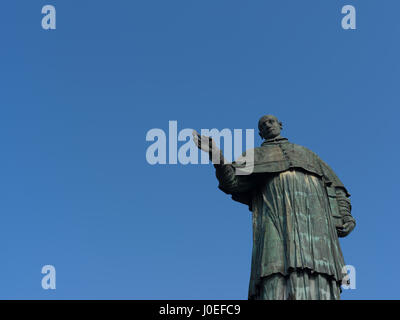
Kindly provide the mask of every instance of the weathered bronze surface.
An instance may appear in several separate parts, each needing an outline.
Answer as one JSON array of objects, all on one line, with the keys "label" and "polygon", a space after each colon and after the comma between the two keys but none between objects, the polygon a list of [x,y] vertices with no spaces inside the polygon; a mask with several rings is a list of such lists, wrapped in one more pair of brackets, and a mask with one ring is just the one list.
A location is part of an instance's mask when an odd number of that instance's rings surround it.
[{"label": "weathered bronze surface", "polygon": [[[304,147],[291,143],[280,135],[282,124],[275,116],[268,115],[261,118],[258,125],[260,135],[264,140],[261,146],[254,149],[254,159],[249,161],[244,153],[241,160],[247,159],[247,162],[239,161],[228,164],[214,142],[210,137],[201,136],[194,132],[194,141],[201,150],[208,152],[216,170],[216,175],[219,181],[219,188],[224,192],[231,195],[233,200],[246,204],[252,212],[253,230],[253,245],[251,271],[248,298],[257,300],[284,299],[340,299],[342,280],[346,274],[345,265],[338,238],[347,236],[355,227],[355,221],[351,214],[350,194],[331,168],[314,153]],[[237,175],[235,170],[252,167],[252,173],[248,175]],[[215,161],[215,154],[219,155],[219,161]]]}]

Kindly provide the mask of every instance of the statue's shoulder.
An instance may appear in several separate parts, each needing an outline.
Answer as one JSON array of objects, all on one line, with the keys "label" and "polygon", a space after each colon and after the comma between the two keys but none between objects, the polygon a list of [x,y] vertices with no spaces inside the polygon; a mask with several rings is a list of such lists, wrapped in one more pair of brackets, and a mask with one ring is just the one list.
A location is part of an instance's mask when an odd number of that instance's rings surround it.
[{"label": "statue's shoulder", "polygon": [[313,166],[319,169],[321,173],[325,178],[326,182],[327,182],[333,186],[343,188],[348,196],[351,196],[347,190],[342,182],[332,168],[314,152],[306,147],[296,144],[291,143],[292,147],[293,145],[294,152],[293,156],[303,160],[308,163],[313,163]]},{"label": "statue's shoulder", "polygon": [[272,162],[283,161],[285,156],[291,159],[297,159],[302,162],[306,162],[310,161],[314,162],[320,159],[316,153],[305,147],[291,142],[286,139],[275,143],[264,143],[259,147],[250,148],[245,151],[237,160],[239,162],[246,158],[249,160],[248,156],[253,157],[255,163],[268,162]]},{"label": "statue's shoulder", "polygon": [[295,151],[310,155],[311,156],[319,158],[319,156],[314,152],[308,148],[304,146],[290,142],[288,140],[287,144]]},{"label": "statue's shoulder", "polygon": [[294,162],[298,162],[302,164],[310,164],[317,165],[316,167],[320,167],[317,164],[320,160],[319,156],[314,152],[306,147],[303,146],[298,144],[287,141],[280,145],[282,149],[289,159],[293,160]]}]

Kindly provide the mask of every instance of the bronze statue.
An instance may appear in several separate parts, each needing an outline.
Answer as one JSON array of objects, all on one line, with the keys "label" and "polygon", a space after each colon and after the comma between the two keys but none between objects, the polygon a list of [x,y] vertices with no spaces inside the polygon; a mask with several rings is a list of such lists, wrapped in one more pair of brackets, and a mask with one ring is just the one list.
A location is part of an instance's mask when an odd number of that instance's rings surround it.
[{"label": "bronze statue", "polygon": [[[355,227],[355,221],[351,214],[350,194],[330,167],[314,153],[306,148],[292,143],[280,135],[283,125],[275,116],[267,115],[259,120],[258,127],[260,135],[264,140],[261,146],[253,149],[252,164],[243,153],[242,160],[247,158],[247,163],[237,161],[232,163],[227,163],[221,151],[210,137],[200,136],[197,132],[193,132],[194,143],[202,150],[208,152],[216,170],[216,175],[219,181],[219,188],[226,193],[232,195],[232,199],[247,205],[252,212],[253,230],[253,245],[251,271],[248,298],[260,300],[280,299],[311,300],[340,299],[342,280],[346,274],[344,261],[338,238],[347,236]],[[252,165],[252,173],[248,175],[237,175],[234,170]]]}]

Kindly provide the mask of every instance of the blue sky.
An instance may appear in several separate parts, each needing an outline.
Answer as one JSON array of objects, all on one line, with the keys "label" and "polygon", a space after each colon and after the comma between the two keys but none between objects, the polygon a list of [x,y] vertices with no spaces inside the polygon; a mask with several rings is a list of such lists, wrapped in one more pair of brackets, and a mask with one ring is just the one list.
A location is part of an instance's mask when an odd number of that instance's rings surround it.
[{"label": "blue sky", "polygon": [[[5,0],[0,3],[1,42],[0,59],[0,174],[2,178],[0,209],[0,299],[247,299],[252,242],[251,215],[245,206],[234,202],[218,189],[212,165],[151,165],[146,162],[146,133],[154,127],[168,131],[168,121],[176,119],[179,128],[255,129],[260,116],[273,113],[284,122],[283,135],[291,141],[308,147],[330,164],[350,191],[357,227],[350,236],[340,240],[346,263],[356,267],[356,289],[344,291],[342,299],[398,299],[399,232],[398,191],[399,172],[396,167],[400,154],[398,146],[400,47],[399,2],[394,0],[283,1],[191,0],[115,1]],[[41,28],[41,7],[47,4],[55,5],[57,12],[57,30],[46,31]],[[341,7],[348,3],[357,9],[357,30],[342,30],[341,25]],[[57,290],[43,290],[41,269],[46,263],[56,267]],[[256,136],[256,146],[262,141]]]}]

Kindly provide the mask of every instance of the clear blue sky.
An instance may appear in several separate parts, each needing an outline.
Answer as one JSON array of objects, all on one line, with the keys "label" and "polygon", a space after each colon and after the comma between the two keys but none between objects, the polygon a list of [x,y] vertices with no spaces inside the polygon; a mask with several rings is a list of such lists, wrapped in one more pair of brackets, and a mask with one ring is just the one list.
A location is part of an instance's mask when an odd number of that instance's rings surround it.
[{"label": "clear blue sky", "polygon": [[[350,191],[357,227],[349,237],[340,240],[346,263],[357,267],[357,289],[344,291],[342,299],[399,299],[398,252],[400,223],[398,186],[400,78],[399,0],[276,1],[200,0],[105,1],[5,0],[0,2],[0,149],[0,213],[0,298],[70,299],[246,299],[249,281],[252,237],[250,212],[218,189],[212,166],[179,165],[151,166],[146,161],[146,132],[153,128],[168,129],[168,120],[178,120],[178,128],[256,128],[258,118],[265,114],[276,114],[284,123],[283,135],[291,141],[308,147],[330,164]],[[57,30],[47,32],[41,28],[41,7],[50,3],[57,8]],[[357,31],[341,29],[341,7],[350,3],[357,8]],[[57,273],[57,290],[41,289],[41,267],[47,264],[55,265]],[[256,136],[256,146],[262,141]]]}]

